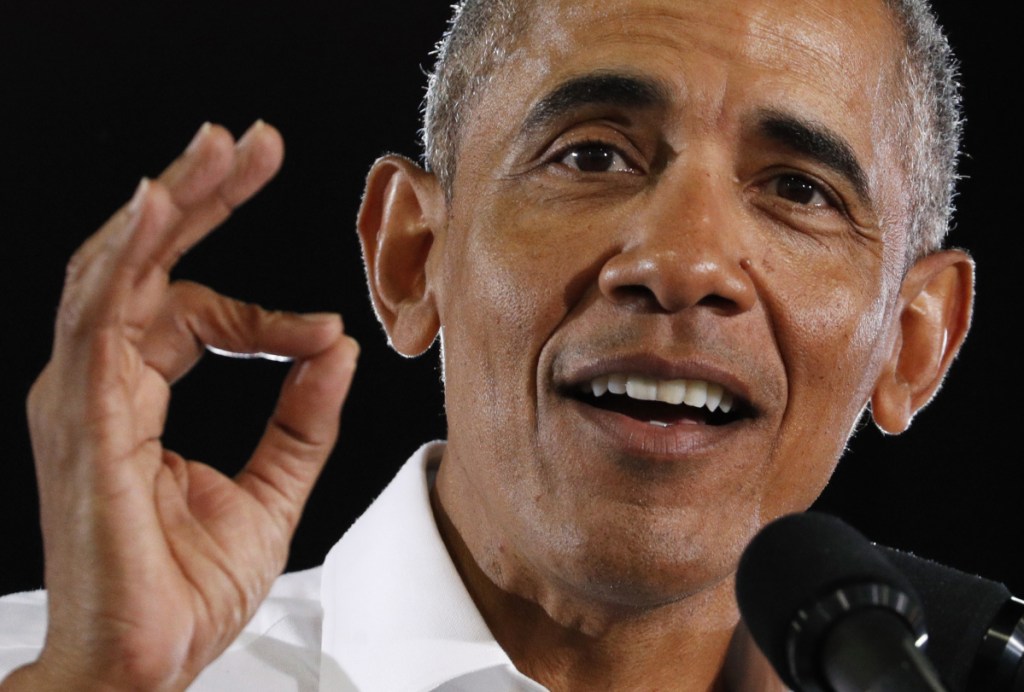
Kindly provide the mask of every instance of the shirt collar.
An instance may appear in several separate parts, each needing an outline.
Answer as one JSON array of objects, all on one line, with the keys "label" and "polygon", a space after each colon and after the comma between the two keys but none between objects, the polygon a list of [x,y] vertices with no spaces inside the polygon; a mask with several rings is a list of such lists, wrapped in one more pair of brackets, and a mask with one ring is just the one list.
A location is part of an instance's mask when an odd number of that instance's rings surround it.
[{"label": "shirt collar", "polygon": [[487,627],[460,578],[437,529],[429,501],[428,471],[439,463],[444,450],[444,443],[429,443],[418,450],[379,497],[332,549],[325,560],[321,592],[324,614],[321,654],[321,690],[432,690],[449,681],[489,669],[505,669],[517,680],[519,689],[540,689],[518,673]]}]

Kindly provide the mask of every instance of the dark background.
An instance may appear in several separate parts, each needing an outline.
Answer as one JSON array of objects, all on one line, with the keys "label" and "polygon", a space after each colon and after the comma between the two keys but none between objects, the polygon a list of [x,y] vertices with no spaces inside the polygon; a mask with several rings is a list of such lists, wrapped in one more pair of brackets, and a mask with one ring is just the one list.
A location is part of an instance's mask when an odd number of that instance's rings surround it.
[{"label": "dark background", "polygon": [[[365,173],[374,158],[389,150],[417,156],[418,108],[432,47],[448,16],[448,0],[353,2],[36,2],[8,0],[0,5],[0,70],[3,179],[0,215],[3,386],[0,395],[5,447],[0,467],[0,593],[41,586],[42,565],[33,472],[23,406],[24,395],[46,360],[66,260],[80,242],[129,196],[141,175],[154,175],[180,151],[203,120],[221,122],[238,135],[258,116],[278,126],[285,136],[288,151],[283,171],[268,189],[183,260],[176,274],[209,284],[223,293],[274,308],[340,311],[364,350],[344,419],[340,445],[315,492],[293,546],[291,569],[315,564],[421,441],[445,436],[436,349],[412,362],[391,353],[369,307],[353,222]],[[869,423],[858,433],[820,505],[846,518],[875,540],[907,549],[1007,582],[1017,594],[1024,593],[1024,568],[1015,547],[1024,467],[1014,451],[1021,424],[1013,401],[1021,376],[1014,324],[1019,315],[1019,185],[1012,174],[1020,149],[1007,100],[1021,87],[1019,50],[1011,53],[1010,23],[961,1],[938,6],[962,61],[968,124],[958,220],[951,243],[969,247],[980,265],[974,330],[942,394],[900,438],[886,439]],[[206,459],[227,470],[239,468],[262,429],[284,370],[280,365],[210,358],[176,387],[165,442],[187,457]]]}]

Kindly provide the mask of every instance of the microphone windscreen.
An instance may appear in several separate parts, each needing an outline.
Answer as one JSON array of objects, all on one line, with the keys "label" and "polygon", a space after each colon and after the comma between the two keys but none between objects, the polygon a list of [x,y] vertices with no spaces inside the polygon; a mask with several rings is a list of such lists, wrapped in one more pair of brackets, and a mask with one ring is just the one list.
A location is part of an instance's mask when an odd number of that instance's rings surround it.
[{"label": "microphone windscreen", "polygon": [[787,684],[794,688],[800,687],[789,666],[787,646],[791,625],[799,611],[845,587],[860,585],[888,586],[908,596],[914,593],[910,584],[863,535],[837,518],[817,513],[787,515],[765,526],[754,538],[741,556],[736,577],[737,599],[742,616],[755,641]]},{"label": "microphone windscreen", "polygon": [[889,561],[907,576],[921,599],[928,621],[929,629],[928,654],[951,690],[965,690],[981,644],[1000,610],[1011,598],[1011,594],[1003,584],[959,571],[941,564],[892,549],[878,546]]}]

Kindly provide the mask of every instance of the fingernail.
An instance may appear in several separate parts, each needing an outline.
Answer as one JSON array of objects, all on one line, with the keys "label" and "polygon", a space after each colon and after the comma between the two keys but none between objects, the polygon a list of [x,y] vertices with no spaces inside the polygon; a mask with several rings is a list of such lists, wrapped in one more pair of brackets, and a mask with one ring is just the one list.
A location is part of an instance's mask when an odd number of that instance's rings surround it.
[{"label": "fingernail", "polygon": [[150,181],[148,177],[143,177],[140,181],[128,205],[127,210],[129,216],[134,217],[138,215],[141,209],[150,185]]},{"label": "fingernail", "polygon": [[197,148],[206,137],[212,128],[211,123],[208,121],[203,123],[186,148],[184,153],[191,153]]},{"label": "fingernail", "polygon": [[261,119],[257,119],[243,135],[238,141],[238,145],[242,146],[248,142],[251,138],[266,126],[266,123]]}]

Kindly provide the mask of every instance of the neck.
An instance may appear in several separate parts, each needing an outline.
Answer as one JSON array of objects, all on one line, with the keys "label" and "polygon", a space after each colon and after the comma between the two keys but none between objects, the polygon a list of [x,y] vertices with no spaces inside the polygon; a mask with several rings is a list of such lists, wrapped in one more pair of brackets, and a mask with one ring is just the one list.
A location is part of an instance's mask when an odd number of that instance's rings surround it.
[{"label": "neck", "polygon": [[503,574],[500,585],[480,567],[443,502],[436,484],[430,495],[440,532],[463,580],[493,635],[521,672],[556,692],[598,689],[635,690],[676,690],[718,692],[766,692],[784,689],[738,619],[731,578],[699,594],[654,607],[632,608],[588,598],[549,582],[524,575]]}]

